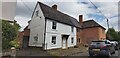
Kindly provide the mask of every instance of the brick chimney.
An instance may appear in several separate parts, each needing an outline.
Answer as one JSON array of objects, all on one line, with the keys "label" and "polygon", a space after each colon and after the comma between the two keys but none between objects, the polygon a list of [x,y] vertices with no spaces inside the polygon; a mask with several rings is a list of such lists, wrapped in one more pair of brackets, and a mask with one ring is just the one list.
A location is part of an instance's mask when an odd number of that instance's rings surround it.
[{"label": "brick chimney", "polygon": [[83,15],[79,15],[79,22],[81,26],[83,22]]},{"label": "brick chimney", "polygon": [[56,10],[57,10],[57,5],[55,4],[51,7]]}]

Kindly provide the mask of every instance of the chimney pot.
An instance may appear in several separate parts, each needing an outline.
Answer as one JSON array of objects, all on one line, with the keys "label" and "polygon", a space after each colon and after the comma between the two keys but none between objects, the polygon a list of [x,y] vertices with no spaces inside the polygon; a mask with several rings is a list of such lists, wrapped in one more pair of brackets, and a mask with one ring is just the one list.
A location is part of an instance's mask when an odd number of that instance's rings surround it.
[{"label": "chimney pot", "polygon": [[57,10],[57,5],[55,4],[51,7],[56,10]]}]

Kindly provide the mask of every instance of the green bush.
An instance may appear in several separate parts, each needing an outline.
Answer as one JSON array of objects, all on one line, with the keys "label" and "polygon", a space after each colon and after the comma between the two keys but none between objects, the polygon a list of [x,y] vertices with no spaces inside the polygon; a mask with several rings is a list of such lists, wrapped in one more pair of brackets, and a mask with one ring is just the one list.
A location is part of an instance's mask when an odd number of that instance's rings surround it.
[{"label": "green bush", "polygon": [[20,47],[18,43],[16,42],[18,41],[13,40],[15,41],[11,41],[10,44],[11,47],[15,47],[17,49],[21,48]]}]

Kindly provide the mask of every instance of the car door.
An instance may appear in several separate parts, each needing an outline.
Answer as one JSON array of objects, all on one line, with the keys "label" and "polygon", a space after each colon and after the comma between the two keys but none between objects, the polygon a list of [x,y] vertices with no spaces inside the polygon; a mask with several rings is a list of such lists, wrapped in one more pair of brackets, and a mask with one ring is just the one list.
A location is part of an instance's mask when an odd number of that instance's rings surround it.
[{"label": "car door", "polygon": [[112,53],[115,52],[115,48],[113,44],[111,44],[111,51]]},{"label": "car door", "polygon": [[111,43],[106,41],[106,44],[110,52],[112,53],[112,47]]}]

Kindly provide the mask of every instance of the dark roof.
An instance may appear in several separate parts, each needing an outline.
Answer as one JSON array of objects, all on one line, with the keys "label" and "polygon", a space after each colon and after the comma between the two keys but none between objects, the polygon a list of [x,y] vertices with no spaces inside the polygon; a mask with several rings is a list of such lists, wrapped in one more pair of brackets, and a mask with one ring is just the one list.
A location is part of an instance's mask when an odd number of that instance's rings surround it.
[{"label": "dark roof", "polygon": [[93,20],[87,20],[89,21],[84,21],[82,27],[82,28],[86,28],[97,27],[102,27],[104,30],[105,28]]},{"label": "dark roof", "polygon": [[28,29],[28,24],[24,29],[24,30]]},{"label": "dark roof", "polygon": [[60,22],[61,23],[62,23],[73,26],[80,28],[81,27],[78,21],[74,18],[68,15],[61,12],[50,7],[40,2],[38,2],[41,8],[41,10],[42,10],[45,17],[46,18],[56,21]]}]

